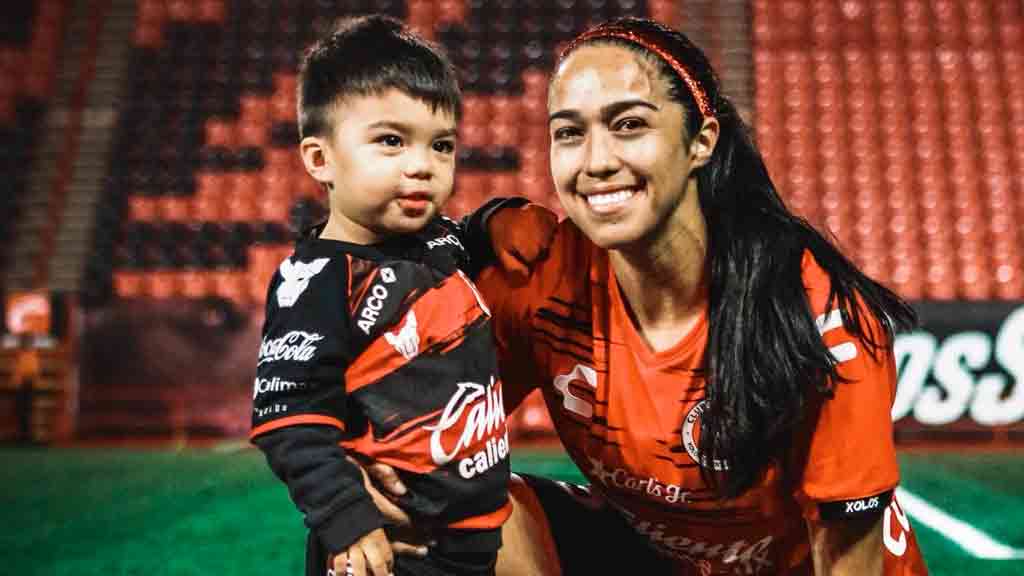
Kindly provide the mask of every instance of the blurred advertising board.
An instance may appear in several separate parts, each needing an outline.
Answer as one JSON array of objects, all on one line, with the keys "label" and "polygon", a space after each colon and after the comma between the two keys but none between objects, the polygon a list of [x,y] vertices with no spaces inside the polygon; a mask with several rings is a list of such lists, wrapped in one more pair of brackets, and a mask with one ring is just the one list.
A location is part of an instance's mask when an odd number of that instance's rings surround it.
[{"label": "blurred advertising board", "polygon": [[892,412],[898,441],[907,442],[952,441],[1024,441],[1024,303],[1005,301],[973,302],[920,302],[915,305],[922,321],[919,330],[899,335],[894,346],[899,373],[898,389]]}]

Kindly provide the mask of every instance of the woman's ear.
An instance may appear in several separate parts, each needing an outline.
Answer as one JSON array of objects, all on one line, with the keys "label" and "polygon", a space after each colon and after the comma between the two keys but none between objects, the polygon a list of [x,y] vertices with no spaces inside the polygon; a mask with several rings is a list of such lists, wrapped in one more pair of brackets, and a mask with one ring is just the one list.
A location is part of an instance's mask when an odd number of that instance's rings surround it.
[{"label": "woman's ear", "polygon": [[306,171],[319,183],[326,186],[332,186],[334,179],[334,167],[327,153],[328,146],[325,140],[319,137],[307,136],[300,141],[300,152]]},{"label": "woman's ear", "polygon": [[691,163],[694,168],[704,166],[711,158],[715,149],[719,135],[720,127],[718,120],[712,116],[704,119],[700,129],[690,143],[690,150],[692,157]]}]

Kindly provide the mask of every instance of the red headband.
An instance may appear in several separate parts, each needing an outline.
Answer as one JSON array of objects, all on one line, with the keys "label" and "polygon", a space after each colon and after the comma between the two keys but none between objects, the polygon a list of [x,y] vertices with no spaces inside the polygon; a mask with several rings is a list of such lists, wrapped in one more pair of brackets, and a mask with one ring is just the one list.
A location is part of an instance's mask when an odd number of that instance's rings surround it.
[{"label": "red headband", "polygon": [[631,30],[619,27],[598,27],[585,32],[572,41],[561,54],[562,59],[584,42],[591,40],[605,38],[616,38],[636,44],[656,54],[663,60],[668,63],[688,87],[703,117],[714,117],[714,110],[703,88],[684,65],[675,58],[672,54],[658,46],[656,42],[650,40]]}]

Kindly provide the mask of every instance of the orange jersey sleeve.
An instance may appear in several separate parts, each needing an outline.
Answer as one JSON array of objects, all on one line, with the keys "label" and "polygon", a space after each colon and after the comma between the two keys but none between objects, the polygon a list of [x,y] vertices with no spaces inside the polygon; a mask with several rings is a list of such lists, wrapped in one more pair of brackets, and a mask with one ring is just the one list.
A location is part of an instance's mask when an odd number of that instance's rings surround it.
[{"label": "orange jersey sleeve", "polygon": [[[532,347],[538,345],[531,331],[531,320],[537,307],[558,291],[560,283],[570,282],[580,274],[589,274],[589,253],[585,248],[581,233],[567,219],[559,224],[545,259],[534,263],[527,279],[517,280],[508,275],[497,265],[483,270],[475,282],[492,313],[492,320],[498,351],[506,411],[511,413],[529,393],[541,385],[547,367],[538,366],[537,357]],[[522,234],[534,234],[532,230],[522,230]]]},{"label": "orange jersey sleeve", "polygon": [[804,281],[810,304],[823,339],[838,362],[837,372],[843,380],[833,384],[834,396],[830,398],[815,394],[810,401],[811,409],[797,457],[799,479],[795,495],[808,519],[818,519],[825,503],[841,503],[859,512],[886,506],[899,478],[890,413],[897,380],[892,343],[887,341],[880,323],[861,308],[863,329],[882,345],[873,352],[846,330],[839,309],[826,309],[830,285],[828,277],[808,253],[803,262]]}]

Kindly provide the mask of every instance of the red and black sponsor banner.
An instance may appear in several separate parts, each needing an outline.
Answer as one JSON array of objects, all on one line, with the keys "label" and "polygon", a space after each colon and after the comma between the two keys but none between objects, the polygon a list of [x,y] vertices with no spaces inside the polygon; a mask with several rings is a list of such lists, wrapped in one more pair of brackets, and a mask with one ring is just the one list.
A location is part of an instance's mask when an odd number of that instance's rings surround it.
[{"label": "red and black sponsor banner", "polygon": [[915,305],[922,322],[918,330],[898,335],[895,345],[896,360],[899,372],[898,392],[892,410],[897,440],[903,443],[936,442],[1024,442],[1024,334],[1024,302],[999,301],[983,302],[922,302]]}]

